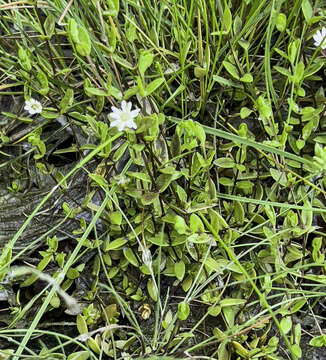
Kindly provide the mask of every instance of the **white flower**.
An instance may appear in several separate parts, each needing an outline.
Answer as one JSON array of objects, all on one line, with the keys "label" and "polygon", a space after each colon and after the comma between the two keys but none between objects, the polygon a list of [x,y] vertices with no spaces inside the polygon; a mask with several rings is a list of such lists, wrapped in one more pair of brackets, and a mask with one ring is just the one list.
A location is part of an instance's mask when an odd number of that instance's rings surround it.
[{"label": "white flower", "polygon": [[26,101],[24,109],[29,112],[30,115],[35,115],[33,114],[41,113],[42,111],[42,106],[40,102],[32,98],[31,99]]},{"label": "white flower", "polygon": [[112,111],[113,112],[109,114],[109,117],[113,119],[111,122],[110,126],[112,127],[116,126],[118,129],[118,131],[122,131],[127,128],[137,129],[137,126],[134,120],[136,118],[140,111],[140,109],[136,109],[132,111],[131,110],[132,104],[131,102],[127,102],[123,100],[121,104],[121,110],[113,106],[111,107]]},{"label": "white flower", "polygon": [[322,31],[318,30],[313,36],[313,38],[315,41],[314,45],[317,47],[321,46],[322,50],[326,49],[326,28],[324,27],[320,30]]}]

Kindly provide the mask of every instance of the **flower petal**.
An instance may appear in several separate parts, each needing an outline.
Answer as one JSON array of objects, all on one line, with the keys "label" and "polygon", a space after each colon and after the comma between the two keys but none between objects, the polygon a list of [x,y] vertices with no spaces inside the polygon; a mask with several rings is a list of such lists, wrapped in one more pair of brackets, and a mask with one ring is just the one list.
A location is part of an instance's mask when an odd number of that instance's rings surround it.
[{"label": "flower petal", "polygon": [[121,107],[122,111],[125,111],[126,107],[126,105],[127,105],[125,100],[122,100]]},{"label": "flower petal", "polygon": [[120,119],[120,115],[115,113],[111,113],[110,112],[109,117],[117,120]]},{"label": "flower petal", "polygon": [[129,126],[128,127],[133,129],[137,129],[137,124],[132,120],[129,124]]},{"label": "flower petal", "polygon": [[321,36],[324,38],[326,35],[326,29],[324,26],[321,31]]},{"label": "flower petal", "polygon": [[139,113],[140,111],[140,109],[136,109],[130,112],[131,117],[135,118]]},{"label": "flower petal", "polygon": [[112,121],[110,123],[110,127],[114,127],[119,125],[120,122],[117,120]]},{"label": "flower petal", "polygon": [[122,111],[114,106],[111,107],[112,112],[117,113],[117,112],[121,112]]}]

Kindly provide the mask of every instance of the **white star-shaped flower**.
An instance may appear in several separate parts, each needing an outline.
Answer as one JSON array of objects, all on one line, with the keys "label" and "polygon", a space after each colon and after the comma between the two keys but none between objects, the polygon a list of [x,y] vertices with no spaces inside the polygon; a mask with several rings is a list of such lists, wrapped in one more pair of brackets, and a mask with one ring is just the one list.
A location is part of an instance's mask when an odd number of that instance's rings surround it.
[{"label": "white star-shaped flower", "polygon": [[314,45],[317,47],[321,46],[322,51],[323,50],[326,49],[326,28],[324,27],[320,30],[322,31],[318,30],[313,36],[313,38],[315,41]]},{"label": "white star-shaped flower", "polygon": [[109,115],[110,118],[114,120],[110,122],[110,127],[117,127],[118,131],[122,131],[127,128],[136,129],[137,129],[137,126],[134,120],[136,118],[140,111],[140,109],[136,109],[132,111],[131,110],[132,104],[131,102],[127,102],[123,100],[121,104],[121,109],[119,109],[113,106],[111,107],[112,111]]},{"label": "white star-shaped flower", "polygon": [[25,102],[25,105],[24,110],[28,111],[30,115],[35,115],[33,114],[41,113],[42,111],[42,106],[40,102],[32,98]]}]

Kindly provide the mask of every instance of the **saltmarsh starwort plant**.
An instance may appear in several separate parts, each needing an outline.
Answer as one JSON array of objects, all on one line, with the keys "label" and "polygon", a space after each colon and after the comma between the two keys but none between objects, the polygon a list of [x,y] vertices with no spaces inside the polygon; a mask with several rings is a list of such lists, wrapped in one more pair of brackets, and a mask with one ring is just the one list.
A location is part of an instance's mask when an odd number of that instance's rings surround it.
[{"label": "saltmarsh starwort plant", "polygon": [[[43,106],[42,116],[33,126],[14,110],[0,113],[0,175],[5,189],[19,178],[23,192],[29,192],[29,184],[41,185],[44,200],[35,209],[27,203],[29,218],[8,237],[6,226],[0,226],[0,249],[3,231],[10,240],[0,255],[0,297],[6,297],[7,288],[1,288],[6,271],[27,251],[39,271],[44,271],[71,296],[84,308],[66,333],[67,327],[44,330],[43,326],[62,316],[55,308],[67,307],[56,287],[35,294],[35,274],[8,290],[17,296],[11,297],[6,310],[0,312],[0,321],[12,321],[8,329],[0,329],[0,344],[7,340],[16,360],[24,356],[47,357],[82,358],[100,359],[104,356],[114,359],[168,356],[207,358],[290,358],[307,358],[307,337],[311,346],[323,346],[321,301],[325,298],[325,226],[326,118],[324,72],[326,45],[326,16],[323,0],[279,1],[183,1],[180,7],[177,1],[56,1],[36,2],[26,7],[0,0],[2,38],[0,63],[4,73],[0,81],[1,101],[17,95],[39,99]],[[40,214],[40,220],[53,218],[42,235],[38,211],[51,198],[55,203],[55,217],[50,210]],[[75,182],[83,172],[82,185],[76,184],[85,199],[78,201],[75,197]],[[37,114],[36,99],[24,113]],[[24,149],[25,139],[33,146],[34,155]],[[311,37],[314,52],[302,41]],[[26,329],[13,329],[24,320]],[[141,105],[141,111],[135,108],[135,98]],[[11,30],[17,22],[21,31]],[[74,335],[76,324],[80,337]],[[39,174],[37,184],[32,177]],[[24,228],[33,236],[25,236]]]}]

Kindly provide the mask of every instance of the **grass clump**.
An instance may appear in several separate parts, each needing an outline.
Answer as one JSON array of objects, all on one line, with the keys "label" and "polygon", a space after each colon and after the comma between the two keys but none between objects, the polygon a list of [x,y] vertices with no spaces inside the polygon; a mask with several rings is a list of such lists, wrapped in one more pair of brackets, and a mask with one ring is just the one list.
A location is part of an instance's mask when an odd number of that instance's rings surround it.
[{"label": "grass clump", "polygon": [[[215,359],[299,359],[326,345],[324,302],[325,293],[325,180],[326,158],[324,73],[325,53],[325,10],[321,1],[300,0],[275,2],[267,1],[110,1],[72,2],[54,0],[11,3],[0,1],[2,37],[0,44],[1,60],[1,163],[3,223],[0,264],[2,311],[0,336],[4,344],[0,357],[18,359],[22,357],[64,359],[159,359],[182,358]],[[22,215],[14,209],[28,204]]]}]

